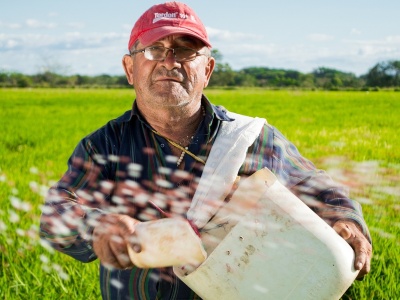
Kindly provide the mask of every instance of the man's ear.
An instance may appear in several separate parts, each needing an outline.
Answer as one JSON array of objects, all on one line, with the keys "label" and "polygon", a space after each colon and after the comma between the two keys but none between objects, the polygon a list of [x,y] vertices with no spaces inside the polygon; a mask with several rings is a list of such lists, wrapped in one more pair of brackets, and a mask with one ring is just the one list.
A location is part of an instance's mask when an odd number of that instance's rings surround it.
[{"label": "man's ear", "polygon": [[133,85],[133,61],[131,56],[127,54],[123,56],[122,63],[126,76],[127,80],[130,85]]},{"label": "man's ear", "polygon": [[212,73],[214,69],[215,65],[215,59],[212,57],[211,56],[208,60],[208,63],[205,69],[205,72],[206,80],[204,84],[204,88],[207,87]]}]

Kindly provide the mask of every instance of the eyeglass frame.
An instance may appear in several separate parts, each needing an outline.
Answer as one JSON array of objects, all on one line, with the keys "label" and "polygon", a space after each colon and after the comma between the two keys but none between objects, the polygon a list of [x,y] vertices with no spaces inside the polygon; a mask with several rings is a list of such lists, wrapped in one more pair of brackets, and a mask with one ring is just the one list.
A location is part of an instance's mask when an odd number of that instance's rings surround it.
[{"label": "eyeglass frame", "polygon": [[[201,53],[198,51],[189,47],[185,47],[181,46],[173,48],[166,47],[153,45],[154,46],[143,47],[145,48],[130,51],[130,55],[132,56],[139,53],[143,53],[146,59],[152,61],[163,61],[167,58],[169,51],[170,53],[171,50],[175,60],[180,63],[181,62],[186,62],[195,60],[198,56],[202,56],[202,55],[210,57],[207,53]],[[165,55],[162,59],[158,60],[154,59],[149,59],[146,55],[146,50],[152,48],[162,48],[166,49]],[[177,59],[175,51],[180,48],[189,49],[194,51],[195,56],[194,57],[189,59],[179,60]]]}]

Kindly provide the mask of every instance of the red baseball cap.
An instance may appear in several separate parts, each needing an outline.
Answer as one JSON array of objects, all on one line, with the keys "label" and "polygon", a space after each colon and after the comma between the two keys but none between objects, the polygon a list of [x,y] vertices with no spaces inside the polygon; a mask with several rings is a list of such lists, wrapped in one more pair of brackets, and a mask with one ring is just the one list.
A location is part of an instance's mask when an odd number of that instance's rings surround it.
[{"label": "red baseball cap", "polygon": [[149,45],[160,39],[173,34],[184,34],[192,36],[202,41],[206,46],[211,47],[205,27],[199,18],[192,9],[185,4],[178,2],[165,2],[167,3],[155,5],[142,14],[142,15],[136,22],[131,32],[127,50],[130,50],[134,43],[138,40],[145,45]]}]

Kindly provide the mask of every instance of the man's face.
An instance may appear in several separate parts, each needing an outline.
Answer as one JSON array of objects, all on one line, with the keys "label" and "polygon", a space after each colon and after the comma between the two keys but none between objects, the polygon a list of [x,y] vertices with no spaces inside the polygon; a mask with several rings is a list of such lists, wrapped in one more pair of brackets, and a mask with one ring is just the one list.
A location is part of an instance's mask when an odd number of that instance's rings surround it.
[{"label": "man's face", "polygon": [[[193,61],[179,62],[176,61],[172,51],[169,51],[164,61],[152,61],[145,58],[144,53],[137,53],[132,57],[131,65],[126,63],[127,57],[123,60],[129,83],[133,84],[135,88],[138,104],[145,105],[150,105],[153,107],[178,106],[184,106],[194,102],[200,101],[203,90],[207,85],[214,66],[214,59],[203,55],[196,57]],[[162,46],[170,48],[183,47],[188,47],[204,53],[206,48],[199,40],[183,35],[171,35],[150,45],[146,45],[138,44],[136,49],[142,49],[148,46]]]}]

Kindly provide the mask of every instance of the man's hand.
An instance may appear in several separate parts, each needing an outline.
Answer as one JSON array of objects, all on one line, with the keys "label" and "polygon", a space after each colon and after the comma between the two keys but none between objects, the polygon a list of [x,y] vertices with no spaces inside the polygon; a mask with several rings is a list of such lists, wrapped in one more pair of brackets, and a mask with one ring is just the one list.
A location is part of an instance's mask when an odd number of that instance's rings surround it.
[{"label": "man's hand", "polygon": [[126,269],[134,266],[130,260],[128,254],[127,246],[129,245],[137,252],[141,251],[139,244],[135,244],[135,226],[139,221],[126,215],[112,214],[103,215],[98,221],[99,222],[93,232],[93,248],[95,253],[103,265],[109,268]]},{"label": "man's hand", "polygon": [[358,280],[361,280],[364,276],[370,272],[370,263],[372,255],[372,246],[363,234],[359,227],[354,222],[346,220],[340,220],[334,224],[333,228],[342,238],[346,240],[353,249],[355,253],[355,257],[354,268],[360,271],[357,277]]}]

